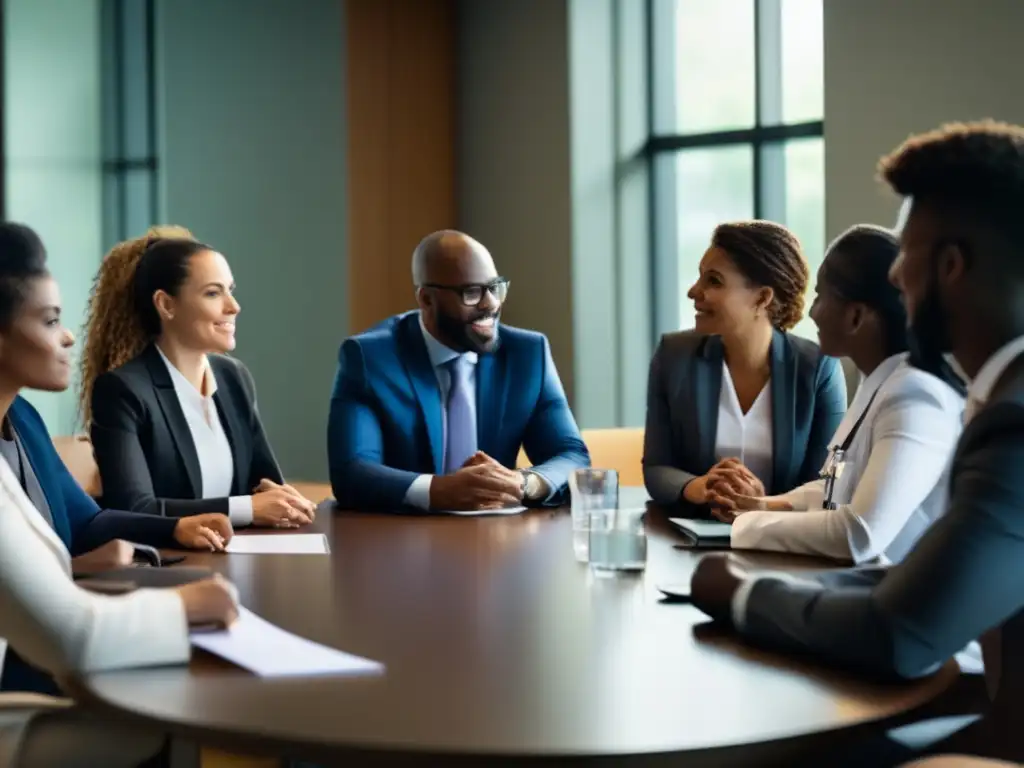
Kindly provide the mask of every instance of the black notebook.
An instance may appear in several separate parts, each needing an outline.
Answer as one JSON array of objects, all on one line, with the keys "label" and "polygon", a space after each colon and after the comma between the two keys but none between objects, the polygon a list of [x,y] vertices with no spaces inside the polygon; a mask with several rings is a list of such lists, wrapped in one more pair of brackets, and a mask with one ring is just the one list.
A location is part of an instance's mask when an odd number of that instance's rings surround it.
[{"label": "black notebook", "polygon": [[731,524],[715,521],[697,520],[682,518],[670,518],[670,522],[686,537],[689,543],[693,548],[704,549],[729,549],[731,545]]}]

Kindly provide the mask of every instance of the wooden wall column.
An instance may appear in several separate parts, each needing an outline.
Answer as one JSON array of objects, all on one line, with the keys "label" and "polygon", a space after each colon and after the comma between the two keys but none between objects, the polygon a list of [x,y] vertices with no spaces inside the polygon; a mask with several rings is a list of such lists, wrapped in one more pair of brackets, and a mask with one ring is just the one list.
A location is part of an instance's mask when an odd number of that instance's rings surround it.
[{"label": "wooden wall column", "polygon": [[350,329],[355,334],[393,314],[415,307],[410,271],[412,251],[419,239],[432,231],[455,226],[455,120],[456,12],[454,0],[346,0],[348,102]]}]

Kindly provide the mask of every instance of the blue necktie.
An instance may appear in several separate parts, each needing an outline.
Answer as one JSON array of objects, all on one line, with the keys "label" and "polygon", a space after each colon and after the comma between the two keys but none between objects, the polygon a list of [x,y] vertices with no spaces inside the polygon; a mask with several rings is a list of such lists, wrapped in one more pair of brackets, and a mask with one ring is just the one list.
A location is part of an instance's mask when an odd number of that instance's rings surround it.
[{"label": "blue necktie", "polygon": [[457,470],[477,451],[477,438],[474,399],[475,395],[470,382],[472,364],[463,354],[449,361],[450,385],[446,410],[447,417],[446,444],[444,467],[445,475]]}]

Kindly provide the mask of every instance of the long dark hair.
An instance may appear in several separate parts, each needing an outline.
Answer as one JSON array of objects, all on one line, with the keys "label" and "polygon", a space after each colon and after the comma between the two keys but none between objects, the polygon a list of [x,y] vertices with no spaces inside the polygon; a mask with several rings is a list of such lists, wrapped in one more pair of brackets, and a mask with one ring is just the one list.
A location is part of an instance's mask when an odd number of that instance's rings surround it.
[{"label": "long dark hair", "polygon": [[154,294],[159,290],[176,297],[179,290],[188,277],[189,263],[192,257],[198,253],[213,249],[208,245],[187,237],[153,239],[142,254],[137,265],[133,284],[135,308],[143,331],[152,339],[161,334],[161,320],[154,303]]},{"label": "long dark hair", "polygon": [[961,394],[966,392],[965,385],[942,355],[925,355],[916,347],[912,334],[908,333],[906,312],[900,292],[889,280],[889,273],[899,254],[899,240],[891,230],[874,225],[860,224],[852,227],[837,237],[828,247],[823,268],[823,276],[829,287],[844,301],[863,304],[876,312],[882,320],[887,357],[909,351],[908,363],[937,377]]}]

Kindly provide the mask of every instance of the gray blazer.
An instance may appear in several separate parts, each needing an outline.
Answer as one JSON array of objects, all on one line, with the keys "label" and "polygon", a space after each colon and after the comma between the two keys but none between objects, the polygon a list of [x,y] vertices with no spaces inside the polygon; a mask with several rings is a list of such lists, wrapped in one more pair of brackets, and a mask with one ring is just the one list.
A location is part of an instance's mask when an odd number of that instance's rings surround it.
[{"label": "gray blazer", "polygon": [[[654,502],[670,505],[679,501],[685,484],[705,473],[716,463],[715,450],[724,348],[720,337],[702,335],[692,330],[663,335],[650,364],[643,463],[645,484]],[[766,489],[769,494],[782,493],[817,477],[824,463],[831,439],[845,414],[847,404],[845,380],[838,360],[823,355],[815,343],[776,330],[771,347],[773,475]]]},{"label": "gray blazer", "polygon": [[993,707],[983,719],[962,734],[955,750],[1019,761],[1024,757],[1024,733],[1020,728],[1024,694],[1024,486],[1020,476],[1024,461],[1024,360],[1022,356],[1001,376],[988,401],[966,427],[957,446],[950,472],[949,510],[929,529],[902,563],[882,571],[846,571],[832,576],[784,580],[773,577],[758,579],[749,596],[743,634],[755,642],[788,651],[812,655],[874,675],[909,679],[926,674],[980,636]]}]

